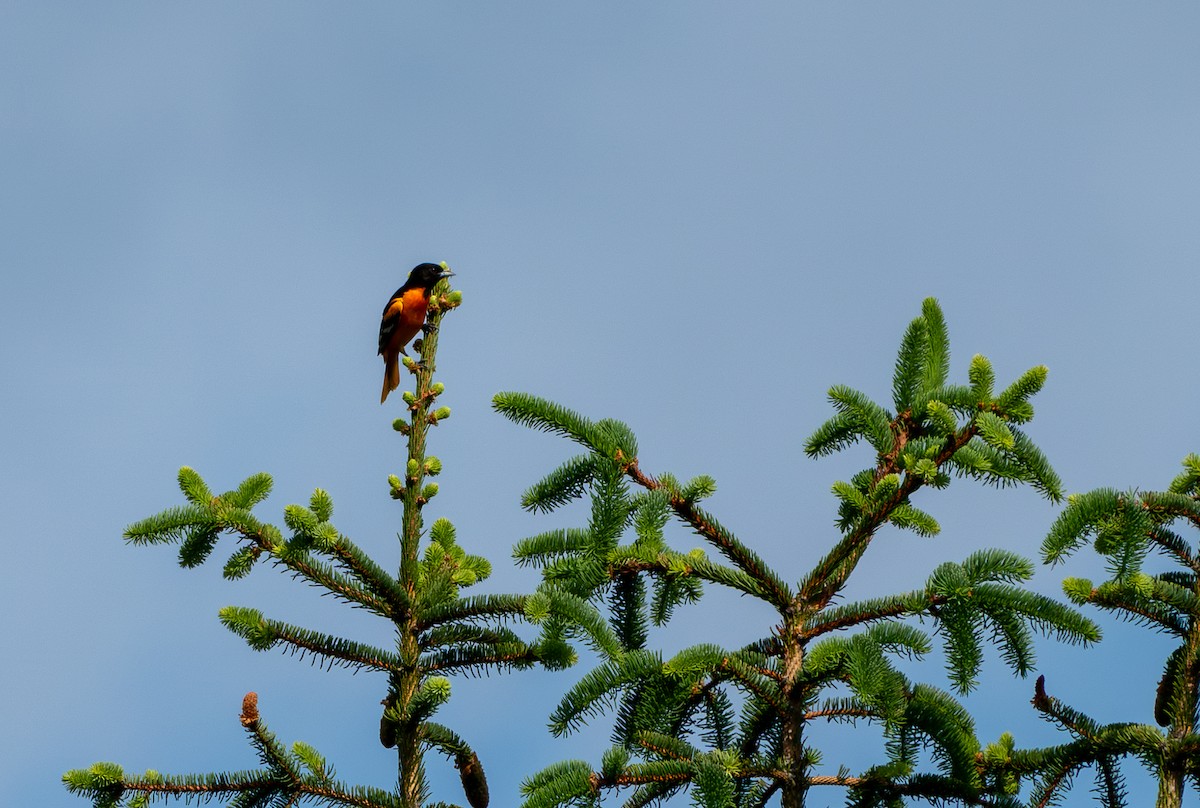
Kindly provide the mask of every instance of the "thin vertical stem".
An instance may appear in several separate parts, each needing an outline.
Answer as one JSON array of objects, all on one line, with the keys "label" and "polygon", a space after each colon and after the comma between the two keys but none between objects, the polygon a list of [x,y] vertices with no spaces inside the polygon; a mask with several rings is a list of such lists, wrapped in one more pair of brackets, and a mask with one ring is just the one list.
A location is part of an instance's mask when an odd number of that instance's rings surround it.
[{"label": "thin vertical stem", "polygon": [[[424,485],[426,440],[431,421],[429,409],[436,396],[431,392],[437,346],[437,328],[445,312],[440,306],[434,305],[427,316],[428,327],[421,342],[420,361],[414,370],[415,388],[409,408],[408,450],[404,473],[403,513],[399,578],[412,603],[416,602],[419,552],[423,529],[422,509],[427,500],[421,495]],[[400,797],[405,808],[420,808],[425,782],[419,726],[407,721],[399,727],[397,743]],[[421,668],[416,614],[407,610],[396,617],[397,645],[405,668],[399,677],[397,693],[400,712],[404,714],[420,686],[423,676]],[[449,290],[448,283],[442,280],[430,294],[434,302]]]}]

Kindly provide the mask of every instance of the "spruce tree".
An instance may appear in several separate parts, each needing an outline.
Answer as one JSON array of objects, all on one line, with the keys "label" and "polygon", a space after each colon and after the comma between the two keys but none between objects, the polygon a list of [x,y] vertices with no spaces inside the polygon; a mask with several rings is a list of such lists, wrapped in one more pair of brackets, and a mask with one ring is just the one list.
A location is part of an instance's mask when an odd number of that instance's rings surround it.
[{"label": "spruce tree", "polygon": [[[1054,502],[1061,498],[1061,482],[1023,427],[1034,417],[1030,399],[1044,384],[1046,368],[1034,367],[997,392],[991,363],[979,354],[971,360],[967,384],[948,384],[949,346],[943,314],[931,298],[903,335],[892,381],[892,407],[882,406],[854,389],[837,385],[828,392],[835,414],[808,438],[806,453],[819,458],[864,442],[873,456],[869,467],[833,486],[838,516],[828,552],[795,580],[776,570],[700,504],[716,490],[712,477],[683,480],[645,470],[632,429],[619,421],[590,419],[564,406],[524,393],[501,393],[493,407],[516,423],[560,435],[585,448],[526,491],[521,502],[529,511],[550,512],[574,500],[591,497],[588,524],[551,530],[520,542],[515,558],[542,571],[541,596],[559,605],[557,616],[542,611],[550,642],[586,635],[600,656],[599,664],[569,689],[551,719],[552,732],[566,735],[611,709],[613,744],[598,764],[567,760],[526,779],[524,808],[598,804],[604,794],[618,792],[630,807],[651,805],[689,789],[693,804],[714,808],[763,806],[777,795],[784,808],[806,806],[813,788],[842,787],[852,806],[897,806],[911,799],[940,803],[1017,806],[1017,773],[993,762],[1004,758],[1008,740],[982,750],[969,715],[950,694],[930,684],[912,683],[895,665],[896,658],[919,658],[932,650],[932,638],[912,618],[929,621],[944,640],[950,684],[962,694],[976,685],[987,637],[1014,671],[1025,676],[1034,666],[1033,633],[1042,632],[1075,644],[1097,641],[1099,630],[1076,610],[1020,587],[1033,573],[1032,563],[1007,550],[985,550],[935,568],[920,589],[845,603],[840,598],[860,561],[887,524],[931,537],[941,530],[933,515],[917,507],[917,494],[947,487],[956,475],[996,486],[1029,485]],[[767,603],[776,617],[734,649],[703,643],[666,658],[649,643],[650,632],[712,585]],[[865,722],[881,727],[886,741],[877,764],[854,774],[844,765],[831,774],[811,729],[826,722]],[[664,530],[672,520],[702,539],[706,548],[681,553],[667,545]]]},{"label": "spruce tree", "polygon": [[[1057,564],[1089,542],[1105,560],[1111,579],[1099,584],[1080,578],[1067,578],[1062,587],[1072,602],[1091,605],[1173,639],[1176,645],[1163,662],[1163,673],[1155,692],[1147,692],[1141,701],[1152,713],[1153,721],[1102,724],[1048,693],[1043,678],[1038,678],[1033,704],[1039,712],[1073,739],[1053,748],[1014,751],[1006,762],[1016,773],[1037,772],[1038,783],[1030,804],[1048,805],[1059,799],[1082,769],[1095,769],[1099,801],[1107,808],[1126,806],[1125,785],[1117,762],[1123,757],[1137,758],[1158,780],[1157,808],[1181,808],[1186,780],[1200,793],[1200,733],[1197,729],[1197,712],[1200,701],[1200,549],[1177,531],[1178,526],[1200,528],[1200,456],[1191,453],[1183,460],[1183,471],[1162,491],[1120,491],[1105,487],[1072,497],[1046,537],[1042,549],[1046,563]],[[1167,561],[1172,568],[1157,572],[1145,572],[1143,564],[1153,557]],[[1121,704],[1138,705],[1137,698],[1122,698]]]},{"label": "spruce tree", "polygon": [[570,649],[552,648],[549,655],[519,637],[507,624],[523,615],[529,597],[516,595],[464,595],[460,592],[489,577],[490,562],[463,549],[449,520],[440,517],[430,527],[425,548],[424,508],[437,493],[441,461],[425,451],[429,430],[447,420],[451,410],[437,403],[445,388],[434,380],[438,327],[444,315],[459,306],[462,295],[442,281],[433,291],[424,338],[415,344],[421,360],[405,359],[416,386],[403,394],[408,416],[394,421],[393,428],[408,440],[403,472],[389,477],[391,496],[403,504],[398,570],[390,573],[332,525],[333,503],[325,490],[314,491],[307,506],[289,505],[283,511],[284,528],[260,520],[251,510],[271,492],[272,480],[267,474],[254,474],[232,490],[216,495],[196,471],[184,467],[177,477],[185,502],[128,526],[124,538],[134,545],[179,543],[179,564],[188,568],[204,564],[223,535],[233,536],[238,544],[223,566],[226,579],[245,578],[259,561],[268,561],[289,575],[392,624],[396,647],[382,648],[275,620],[254,609],[232,606],[220,611],[220,621],[255,650],[279,649],[298,653],[327,667],[381,673],[380,743],[397,752],[398,778],[395,791],[342,784],[322,755],[303,741],[287,747],[271,734],[259,711],[256,693],[245,695],[240,720],[262,764],[258,769],[187,775],[129,774],[115,763],[100,763],[64,774],[66,788],[106,808],[143,806],[162,798],[217,799],[234,808],[312,803],[373,808],[418,808],[423,805],[448,806],[453,802],[428,803],[425,757],[430,750],[446,756],[459,771],[467,804],[474,808],[488,805],[487,783],[481,763],[467,740],[432,717],[450,696],[450,676],[568,661]]}]

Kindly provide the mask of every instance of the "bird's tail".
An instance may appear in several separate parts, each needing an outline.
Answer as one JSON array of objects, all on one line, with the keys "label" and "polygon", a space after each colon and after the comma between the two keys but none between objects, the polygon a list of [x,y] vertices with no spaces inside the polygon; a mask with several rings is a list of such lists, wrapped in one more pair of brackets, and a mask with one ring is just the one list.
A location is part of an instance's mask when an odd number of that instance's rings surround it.
[{"label": "bird's tail", "polygon": [[381,396],[381,404],[385,402],[389,394],[399,387],[400,379],[398,357],[394,355],[385,356],[385,372]]}]

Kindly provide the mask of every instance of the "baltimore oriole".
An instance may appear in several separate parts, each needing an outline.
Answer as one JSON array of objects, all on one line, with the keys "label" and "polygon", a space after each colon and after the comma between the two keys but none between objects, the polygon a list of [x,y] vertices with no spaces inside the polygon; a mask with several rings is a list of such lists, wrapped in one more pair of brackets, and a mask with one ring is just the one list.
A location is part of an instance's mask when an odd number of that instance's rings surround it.
[{"label": "baltimore oriole", "polygon": [[398,354],[403,353],[407,356],[405,346],[423,329],[432,288],[439,281],[454,274],[442,266],[430,263],[422,263],[414,268],[405,282],[391,297],[383,311],[378,343],[378,354],[384,357],[385,371],[380,404],[385,402],[390,392],[398,388],[400,381]]}]

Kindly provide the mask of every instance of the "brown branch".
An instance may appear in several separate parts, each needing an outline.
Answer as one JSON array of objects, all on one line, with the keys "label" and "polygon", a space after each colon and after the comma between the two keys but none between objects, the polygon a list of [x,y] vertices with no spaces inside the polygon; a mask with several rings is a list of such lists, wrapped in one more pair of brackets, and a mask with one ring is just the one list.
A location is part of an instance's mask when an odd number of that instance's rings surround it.
[{"label": "brown branch", "polygon": [[282,565],[313,583],[323,587],[332,593],[382,616],[391,618],[391,610],[387,602],[371,594],[340,580],[336,577],[294,558],[284,559],[277,554],[266,537],[258,532],[254,534],[242,534],[270,555],[276,564]]},{"label": "brown branch", "polygon": [[674,774],[651,774],[635,775],[624,773],[618,775],[608,780],[603,779],[597,775],[593,774],[593,783],[597,783],[597,788],[608,786],[618,787],[656,783],[682,783],[691,781],[691,773],[682,772]]},{"label": "brown branch", "polygon": [[854,709],[847,708],[843,709],[833,709],[811,711],[804,714],[804,721],[820,718],[829,718],[833,719],[841,717],[866,718],[870,718],[875,716],[875,714],[865,709]]},{"label": "brown branch", "polygon": [[1045,794],[1044,799],[1038,802],[1034,808],[1047,808],[1055,802],[1055,792],[1069,779],[1070,773],[1070,769],[1062,769],[1059,774],[1050,781],[1044,786]]},{"label": "brown branch", "polygon": [[[850,534],[840,541],[807,577],[798,597],[818,609],[827,605],[853,570],[854,566],[880,527],[885,524],[893,510],[925,484],[923,479],[904,473],[901,484],[893,495],[873,512]],[[889,474],[905,472],[898,465],[900,450],[907,442],[909,423],[908,414],[901,414],[892,424],[896,442],[892,451],[881,457],[876,469],[875,479],[881,479]],[[934,461],[939,468],[976,435],[977,427],[969,425],[961,431],[948,438]]]},{"label": "brown branch", "polygon": [[[766,598],[780,609],[787,608],[793,597],[775,576],[766,568],[761,559],[733,538],[731,534],[688,500],[671,491],[668,502],[674,513],[684,521],[695,531],[715,546],[740,569],[752,577],[762,589]],[[649,490],[658,490],[664,487],[660,481],[641,471],[636,458],[627,461],[619,455],[618,460],[623,461],[625,473],[638,484]]]},{"label": "brown branch", "polygon": [[[747,677],[741,676],[735,668],[730,665],[727,656],[722,662],[718,669],[725,672],[730,680],[737,683],[769,705],[781,716],[786,712],[785,705],[780,702],[780,698],[785,696],[782,692],[775,694],[768,693],[757,683]],[[746,665],[748,667],[758,671],[755,666]],[[775,679],[782,680],[781,676],[775,675]]]},{"label": "brown branch", "polygon": [[255,789],[260,789],[279,786],[278,781],[269,775],[261,779],[221,785],[217,786],[204,784],[128,783],[122,783],[122,790],[150,793],[157,793],[187,795],[204,794],[237,793]]},{"label": "brown branch", "polygon": [[359,559],[342,544],[343,538],[339,535],[339,539],[328,551],[342,565],[379,596],[386,598],[385,605],[388,611],[385,616],[390,617],[411,607],[408,597],[396,580],[380,569],[372,569],[362,564]]},{"label": "brown branch", "polygon": [[1076,734],[1080,738],[1093,743],[1098,743],[1100,739],[1085,728],[1080,727],[1077,723],[1069,719],[1059,707],[1063,702],[1046,694],[1045,685],[1045,676],[1040,674],[1035,684],[1035,695],[1031,702],[1035,709],[1053,718],[1064,727]]},{"label": "brown branch", "polygon": [[639,737],[635,742],[644,749],[665,758],[669,758],[673,760],[687,760],[687,757],[678,754],[672,750],[652,743],[643,737]]},{"label": "brown branch", "polygon": [[[885,608],[846,616],[838,619],[807,626],[800,636],[802,640],[806,642],[814,638],[829,632],[878,620],[882,620],[915,613],[904,603],[897,603]],[[940,605],[948,601],[947,596],[928,596],[926,606],[931,607]]]},{"label": "brown branch", "polygon": [[842,776],[815,776],[807,778],[807,784],[814,786],[836,785],[837,786],[853,787],[863,785],[867,780],[858,777]]}]

